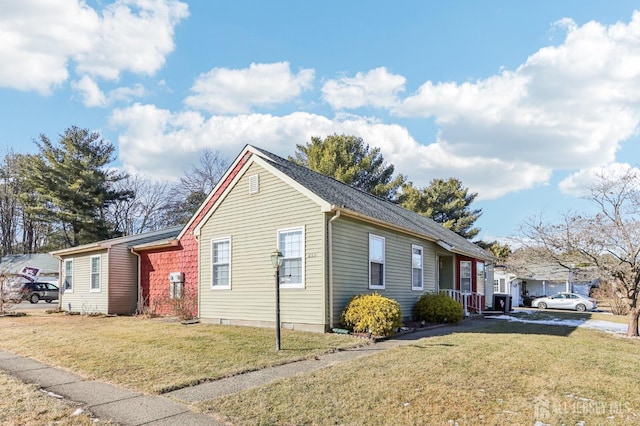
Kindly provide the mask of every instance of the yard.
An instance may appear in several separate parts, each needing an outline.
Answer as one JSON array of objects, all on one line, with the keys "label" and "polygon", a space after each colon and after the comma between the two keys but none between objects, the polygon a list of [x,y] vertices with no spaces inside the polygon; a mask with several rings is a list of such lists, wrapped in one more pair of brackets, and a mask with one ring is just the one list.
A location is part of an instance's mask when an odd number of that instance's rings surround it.
[{"label": "yard", "polygon": [[[234,424],[532,424],[539,420],[543,424],[630,424],[640,422],[640,394],[636,391],[640,373],[637,364],[640,341],[580,328],[489,320],[486,327],[425,339],[379,354],[342,363],[329,368],[283,380],[224,398],[199,404],[195,409],[219,415]],[[291,332],[283,331],[283,352],[274,351],[274,330],[197,324],[187,326],[155,319],[63,316],[56,315],[0,318],[0,348],[66,368],[90,378],[117,383],[138,391],[159,392],[244,371],[282,363],[358,344],[364,341],[340,335]]]}]

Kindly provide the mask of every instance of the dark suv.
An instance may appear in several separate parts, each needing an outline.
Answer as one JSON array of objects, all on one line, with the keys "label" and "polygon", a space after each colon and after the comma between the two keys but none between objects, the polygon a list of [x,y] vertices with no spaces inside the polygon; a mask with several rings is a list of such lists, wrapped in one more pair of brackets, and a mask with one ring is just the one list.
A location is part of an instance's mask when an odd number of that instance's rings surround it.
[{"label": "dark suv", "polygon": [[44,282],[31,282],[18,284],[17,286],[12,288],[9,293],[9,299],[17,303],[26,300],[33,304],[37,303],[41,300],[44,300],[48,303],[58,299],[59,295],[59,290],[57,286],[53,284]]}]

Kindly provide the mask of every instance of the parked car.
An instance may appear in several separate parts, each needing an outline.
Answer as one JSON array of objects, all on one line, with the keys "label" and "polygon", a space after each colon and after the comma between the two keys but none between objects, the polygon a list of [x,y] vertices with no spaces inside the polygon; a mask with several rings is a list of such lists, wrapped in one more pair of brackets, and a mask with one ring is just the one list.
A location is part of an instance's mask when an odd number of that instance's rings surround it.
[{"label": "parked car", "polygon": [[59,298],[59,288],[54,284],[43,282],[28,282],[24,283],[16,283],[10,290],[8,294],[8,299],[16,303],[26,300],[33,304],[37,303],[41,300],[45,300],[48,304]]},{"label": "parked car", "polygon": [[538,298],[534,299],[531,306],[535,308],[545,309],[549,308],[556,309],[570,309],[580,311],[592,310],[597,308],[597,300],[575,293],[560,292],[551,296]]}]

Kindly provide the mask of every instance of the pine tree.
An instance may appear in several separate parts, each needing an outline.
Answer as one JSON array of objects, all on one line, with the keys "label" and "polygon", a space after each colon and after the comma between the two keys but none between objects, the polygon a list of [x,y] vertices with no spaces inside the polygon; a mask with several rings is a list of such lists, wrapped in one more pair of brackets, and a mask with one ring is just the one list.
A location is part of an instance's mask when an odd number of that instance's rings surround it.
[{"label": "pine tree", "polygon": [[315,171],[332,177],[351,186],[390,200],[395,200],[398,190],[405,180],[404,176],[400,175],[394,177],[394,166],[386,163],[378,148],[371,149],[361,138],[355,136],[341,135],[334,134],[322,139],[318,137],[312,137],[311,142],[304,145],[297,145],[295,157],[289,159],[300,165],[305,166]]},{"label": "pine tree", "polygon": [[117,172],[105,166],[114,160],[115,147],[111,143],[104,141],[98,133],[72,126],[64,131],[56,145],[45,134],[40,135],[40,141],[35,142],[39,149],[39,154],[31,156],[29,167],[26,168],[24,178],[36,194],[26,207],[28,213],[41,220],[55,225],[61,234],[64,246],[68,247],[112,237],[118,235],[118,231],[107,221],[106,214],[108,206],[115,201],[133,195],[127,191],[115,191],[112,184],[122,179],[126,178],[126,174]]},{"label": "pine tree", "polygon": [[447,180],[439,179],[433,179],[428,186],[421,189],[414,186],[410,183],[404,185],[402,194],[399,198],[399,203],[404,207],[430,218],[467,239],[473,239],[481,230],[472,226],[482,213],[481,209],[471,209],[470,205],[476,199],[477,193],[469,193],[468,189],[463,187],[461,182],[454,177]]}]

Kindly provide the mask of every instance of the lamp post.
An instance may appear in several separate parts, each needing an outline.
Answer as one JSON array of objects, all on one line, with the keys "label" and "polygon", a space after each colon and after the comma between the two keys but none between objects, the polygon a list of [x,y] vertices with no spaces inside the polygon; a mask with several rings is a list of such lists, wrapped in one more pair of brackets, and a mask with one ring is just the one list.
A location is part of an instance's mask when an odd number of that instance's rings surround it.
[{"label": "lamp post", "polygon": [[275,303],[276,309],[275,313],[276,331],[276,350],[281,350],[281,341],[280,318],[280,302],[279,279],[279,270],[283,263],[283,255],[277,248],[270,256],[272,264],[275,270]]}]

